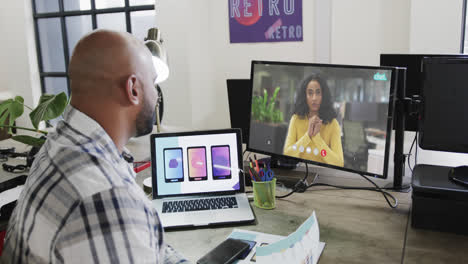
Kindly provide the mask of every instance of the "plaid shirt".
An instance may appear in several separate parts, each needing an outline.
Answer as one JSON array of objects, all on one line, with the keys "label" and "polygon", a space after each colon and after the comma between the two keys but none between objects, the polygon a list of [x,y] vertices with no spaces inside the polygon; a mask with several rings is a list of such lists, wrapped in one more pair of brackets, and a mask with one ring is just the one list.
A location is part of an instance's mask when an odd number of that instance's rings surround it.
[{"label": "plaid shirt", "polygon": [[36,157],[29,176],[10,220],[6,237],[1,263],[181,263],[187,262],[169,246],[164,243],[163,230],[156,211],[140,187],[135,181],[135,174],[130,164],[124,160],[110,137],[98,123],[73,107],[69,106],[65,114],[65,120],[58,124],[55,132],[49,134],[47,140]]}]

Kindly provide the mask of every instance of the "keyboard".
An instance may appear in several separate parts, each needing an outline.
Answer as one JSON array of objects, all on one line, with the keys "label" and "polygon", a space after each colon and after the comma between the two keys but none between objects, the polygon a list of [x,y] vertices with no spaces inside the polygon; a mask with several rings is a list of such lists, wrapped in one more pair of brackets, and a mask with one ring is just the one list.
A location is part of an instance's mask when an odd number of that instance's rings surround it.
[{"label": "keyboard", "polygon": [[234,208],[238,208],[237,201],[235,197],[219,197],[217,198],[206,198],[189,200],[171,201],[163,202],[162,213],[171,213],[192,211],[213,210]]}]

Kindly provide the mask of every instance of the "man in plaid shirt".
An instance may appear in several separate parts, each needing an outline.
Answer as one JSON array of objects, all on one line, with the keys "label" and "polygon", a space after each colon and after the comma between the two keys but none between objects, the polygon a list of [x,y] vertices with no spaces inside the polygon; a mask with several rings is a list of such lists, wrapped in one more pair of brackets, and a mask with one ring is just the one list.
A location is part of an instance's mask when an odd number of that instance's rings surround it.
[{"label": "man in plaid shirt", "polygon": [[156,211],[136,181],[132,166],[123,159],[124,147],[130,137],[145,135],[151,132],[155,121],[155,108],[158,96],[154,85],[157,75],[152,63],[151,55],[144,44],[127,33],[99,30],[91,33],[80,40],[75,49],[69,67],[69,73],[71,81],[72,100],[55,132],[49,134],[47,140],[36,157],[29,176],[10,220],[1,262],[8,263],[186,263],[184,259],[163,241],[163,230]]}]

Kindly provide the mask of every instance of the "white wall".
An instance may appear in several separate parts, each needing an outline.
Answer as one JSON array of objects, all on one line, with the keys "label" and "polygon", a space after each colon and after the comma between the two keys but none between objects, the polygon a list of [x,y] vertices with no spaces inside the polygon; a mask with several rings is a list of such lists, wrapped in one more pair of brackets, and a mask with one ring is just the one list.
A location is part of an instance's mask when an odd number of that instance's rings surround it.
[{"label": "white wall", "polygon": [[384,0],[332,0],[331,44],[331,63],[342,64],[379,65],[379,57],[381,53],[408,53],[409,41],[409,28],[408,30],[410,2],[406,0],[394,0],[390,1]]},{"label": "white wall", "polygon": [[460,53],[463,0],[448,0],[444,1],[436,0],[411,0],[410,27],[410,53]]},{"label": "white wall", "polygon": [[[0,36],[2,36],[2,40],[0,44],[0,91],[8,91],[15,95],[20,95],[24,97],[26,105],[33,106],[38,102],[40,95],[40,82],[37,61],[32,12],[30,0],[17,0],[15,1],[4,1],[0,10]],[[29,119],[26,114],[24,118],[18,119],[18,125],[24,125],[31,127]]]},{"label": "white wall", "polygon": [[229,44],[228,1],[200,0],[196,1],[186,0],[173,1],[169,0],[162,0],[158,2],[157,23],[164,35],[170,58],[171,75],[169,79],[164,85],[167,89],[168,101],[166,121],[176,125],[191,126],[196,129],[221,128],[230,126],[229,118],[226,79],[231,78],[250,78],[250,60],[277,60],[310,62],[314,60],[314,30],[313,23],[314,1],[303,1],[304,42],[298,42],[239,44]]}]

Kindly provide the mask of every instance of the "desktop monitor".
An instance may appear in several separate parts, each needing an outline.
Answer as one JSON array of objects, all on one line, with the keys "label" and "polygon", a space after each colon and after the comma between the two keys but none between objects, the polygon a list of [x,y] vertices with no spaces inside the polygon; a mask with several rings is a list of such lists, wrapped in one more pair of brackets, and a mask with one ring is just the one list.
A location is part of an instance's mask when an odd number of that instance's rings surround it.
[{"label": "desktop monitor", "polygon": [[394,102],[394,93],[397,77],[396,67],[379,67],[281,62],[253,61],[251,67],[251,80],[252,86],[250,124],[248,150],[278,157],[288,158],[309,163],[381,178],[387,178],[388,160]]},{"label": "desktop monitor", "polygon": [[457,58],[442,57],[438,58],[427,58],[423,59],[423,71],[422,108],[419,133],[419,144],[422,148],[432,150],[468,153],[468,116],[466,113],[468,109],[467,103],[468,93],[468,80],[465,74],[468,74],[468,58]]},{"label": "desktop monitor", "polygon": [[[422,72],[421,70],[423,57],[468,57],[468,55],[458,54],[445,54],[447,55],[439,54],[380,54],[380,65],[385,66],[404,67],[407,69],[406,76],[406,86],[398,86],[397,97],[401,98],[400,94],[404,94],[404,97],[421,96],[422,80]],[[418,131],[418,116],[416,112],[412,114],[406,111],[405,118],[405,131]]]},{"label": "desktop monitor", "polygon": [[242,143],[247,144],[248,140],[249,132],[249,122],[248,118],[250,114],[249,100],[248,99],[250,95],[251,91],[251,84],[250,79],[228,79],[227,82],[228,97],[230,120],[231,124],[231,128],[240,128],[242,133]]}]

